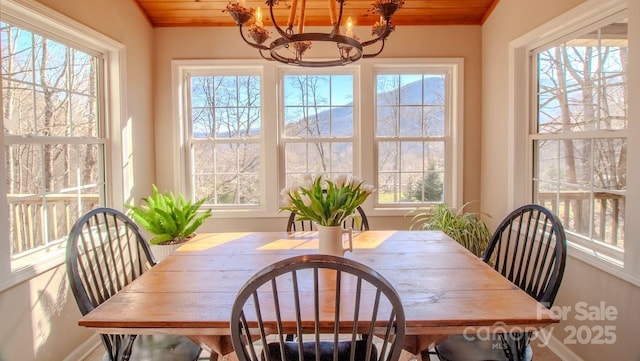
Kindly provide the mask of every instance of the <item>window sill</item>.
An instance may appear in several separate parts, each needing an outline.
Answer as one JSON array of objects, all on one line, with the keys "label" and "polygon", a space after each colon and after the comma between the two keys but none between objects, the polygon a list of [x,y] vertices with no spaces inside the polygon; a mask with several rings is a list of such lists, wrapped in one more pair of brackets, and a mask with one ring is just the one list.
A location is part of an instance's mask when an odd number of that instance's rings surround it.
[{"label": "window sill", "polygon": [[216,208],[212,208],[212,214],[211,218],[216,219],[241,218],[285,218],[289,216],[289,213],[284,211],[283,212],[263,210],[261,209],[250,209],[230,208],[226,209]]},{"label": "window sill", "polygon": [[0,280],[0,292],[4,291],[21,283],[29,281],[37,276],[63,264],[65,260],[65,251],[64,247],[57,247],[54,249],[46,249],[23,258],[18,261],[12,261],[12,272],[1,279]]},{"label": "window sill", "polygon": [[[284,211],[280,212],[276,210],[272,211],[252,209],[243,209],[235,208],[223,209],[217,208],[219,209],[212,208],[212,218],[215,219],[242,218],[285,218],[289,217],[289,211]],[[410,218],[414,216],[414,214],[409,213],[416,208],[375,208],[373,209],[362,206],[367,216],[378,216],[401,217],[406,217]]]},{"label": "window sill", "polygon": [[578,260],[590,266],[600,270],[623,281],[627,282],[640,288],[640,278],[636,275],[631,274],[624,269],[623,263],[618,261],[605,259],[606,258],[599,257],[585,250],[584,248],[570,242],[568,242],[568,256]]}]

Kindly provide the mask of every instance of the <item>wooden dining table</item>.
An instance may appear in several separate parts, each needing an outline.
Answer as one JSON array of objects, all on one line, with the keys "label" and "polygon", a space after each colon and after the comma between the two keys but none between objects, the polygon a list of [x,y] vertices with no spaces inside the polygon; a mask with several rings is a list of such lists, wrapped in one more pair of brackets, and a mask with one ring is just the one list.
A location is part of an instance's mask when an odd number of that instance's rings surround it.
[{"label": "wooden dining table", "polygon": [[[105,334],[175,334],[188,336],[221,356],[233,352],[230,340],[230,313],[238,290],[257,271],[276,261],[297,255],[318,253],[318,232],[248,232],[199,234],[118,293],[79,320],[79,325]],[[452,334],[469,334],[499,332],[533,331],[559,321],[554,314],[463,247],[440,231],[365,231],[353,236],[353,251],[346,252],[344,256],[372,267],[390,281],[400,295],[406,315],[406,337],[404,349],[416,355]]]}]

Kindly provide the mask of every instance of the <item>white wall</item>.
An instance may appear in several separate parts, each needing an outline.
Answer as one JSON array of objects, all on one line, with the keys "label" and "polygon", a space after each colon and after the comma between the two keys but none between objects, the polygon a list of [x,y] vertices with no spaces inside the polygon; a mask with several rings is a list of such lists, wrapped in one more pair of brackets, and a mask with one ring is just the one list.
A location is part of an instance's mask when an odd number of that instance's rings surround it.
[{"label": "white wall", "polygon": [[483,77],[482,92],[482,142],[481,175],[482,185],[481,189],[482,211],[492,215],[491,223],[495,226],[510,211],[507,199],[508,149],[507,143],[508,105],[508,48],[509,42],[585,0],[543,0],[537,1],[501,0],[482,28],[482,58],[483,62],[482,73]]},{"label": "white wall", "polygon": [[[493,215],[491,222],[494,227],[509,210],[507,176],[509,172],[507,157],[510,151],[507,142],[508,106],[508,50],[509,42],[583,2],[583,0],[541,0],[535,1],[501,0],[482,30],[483,40],[483,63],[482,136],[481,207],[483,212]],[[575,320],[575,312],[569,314],[568,320],[549,328],[557,339],[562,342],[568,335],[564,327],[607,325],[615,326],[616,341],[615,345],[597,345],[592,343],[585,345],[564,345],[584,360],[609,360],[640,361],[640,347],[638,343],[640,336],[640,313],[638,309],[640,297],[640,288],[569,256],[563,282],[555,305],[575,308],[576,302],[585,302],[589,305],[598,305],[602,302],[617,309],[619,318],[615,321],[592,323]],[[639,91],[640,60],[637,52],[631,49],[629,78],[630,86],[629,99],[638,99]],[[640,1],[629,0],[630,22],[630,42],[633,48],[637,49],[640,22]],[[631,122],[636,121],[638,112],[636,105],[630,110]]]},{"label": "white wall", "polygon": [[[133,0],[86,0],[80,1],[58,0],[39,0],[43,4],[124,44],[126,48],[125,76],[126,80],[124,113],[126,122],[122,127],[131,129],[135,137],[132,150],[127,156],[127,171],[133,179],[124,193],[138,198],[150,193],[150,185],[155,179],[154,169],[152,88],[153,44],[153,29]],[[58,266],[26,282],[19,284],[0,293],[0,361],[35,360],[41,361],[62,360],[94,333],[76,325],[80,315],[72,294],[69,290],[64,266]]]},{"label": "white wall", "polygon": [[[464,57],[464,174],[463,197],[464,202],[480,200],[480,130],[481,96],[481,26],[400,26],[390,37],[381,56],[383,58],[454,57]],[[260,59],[256,51],[243,43],[236,27],[231,28],[158,28],[155,32],[155,73],[156,157],[157,183],[160,189],[179,189],[179,185],[174,182],[174,169],[166,165],[176,162],[174,149],[168,146],[174,133],[171,103],[171,60],[183,59]],[[286,225],[286,213],[279,218],[243,219],[222,218],[217,216],[210,218],[201,230],[206,231],[263,230],[283,230]],[[371,217],[370,222],[372,229],[408,229],[411,222],[410,217]],[[356,29],[359,34],[367,34],[369,29]],[[279,188],[272,191],[279,193]]]}]

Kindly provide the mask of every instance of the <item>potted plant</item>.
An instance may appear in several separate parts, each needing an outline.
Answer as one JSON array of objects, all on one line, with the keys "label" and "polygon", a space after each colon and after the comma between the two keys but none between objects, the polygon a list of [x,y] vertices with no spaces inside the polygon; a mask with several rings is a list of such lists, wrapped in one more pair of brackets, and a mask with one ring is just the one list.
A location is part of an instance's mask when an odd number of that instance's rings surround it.
[{"label": "potted plant", "polygon": [[[308,175],[303,184],[297,184],[289,188],[283,189],[281,193],[283,206],[279,210],[288,210],[297,214],[298,220],[310,220],[316,223],[319,233],[319,252],[338,255],[342,255],[344,250],[342,243],[342,236],[345,232],[342,228],[343,221],[348,217],[352,217],[357,207],[363,203],[374,190],[373,186],[366,184],[357,177],[338,176],[331,179],[321,175],[313,177]],[[352,230],[347,230],[351,242]]]},{"label": "potted plant", "polygon": [[297,184],[281,191],[283,205],[280,210],[288,210],[296,213],[299,220],[311,220],[321,226],[340,226],[347,217],[351,216],[357,207],[363,203],[374,190],[373,186],[365,184],[357,177],[338,176],[332,179],[321,176],[306,176],[303,184]]},{"label": "potted plant", "polygon": [[466,203],[458,210],[450,208],[445,204],[440,204],[429,209],[430,210],[418,209],[411,213],[418,213],[414,215],[411,229],[416,228],[426,230],[440,230],[458,242],[477,256],[480,257],[488,246],[491,234],[487,226],[479,217],[477,213],[464,212],[464,208],[470,203]]},{"label": "potted plant", "polygon": [[170,253],[181,244],[187,241],[196,234],[195,232],[212,213],[210,209],[199,215],[200,209],[205,199],[194,202],[187,200],[180,194],[176,197],[172,192],[160,193],[155,185],[153,185],[153,192],[151,196],[142,199],[146,204],[141,206],[129,205],[125,205],[134,221],[154,236],[148,240],[151,245],[176,245],[170,249],[159,250],[154,252],[158,258],[165,257],[167,252]]}]

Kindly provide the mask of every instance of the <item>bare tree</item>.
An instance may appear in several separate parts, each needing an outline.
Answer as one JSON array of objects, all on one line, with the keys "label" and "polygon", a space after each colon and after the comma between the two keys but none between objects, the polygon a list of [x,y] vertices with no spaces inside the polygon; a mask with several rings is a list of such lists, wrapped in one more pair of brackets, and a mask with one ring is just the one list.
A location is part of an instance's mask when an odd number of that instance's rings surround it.
[{"label": "bare tree", "polygon": [[[83,200],[65,201],[64,217],[56,216],[55,209],[60,201],[54,199],[62,189],[70,189],[77,186],[75,175],[78,169],[83,176],[77,182],[85,185],[94,182],[98,172],[95,145],[72,144],[65,139],[92,136],[97,124],[95,69],[95,57],[63,44],[28,31],[6,22],[2,22],[2,35],[3,121],[6,143],[7,194],[11,197],[17,196],[24,201],[10,203],[10,236],[13,242],[12,253],[17,254],[65,236],[71,223],[66,217],[77,215],[77,206]],[[26,144],[11,140],[21,136],[28,136],[35,141]],[[73,97],[90,100],[73,102]],[[83,156],[80,152],[83,146],[85,151]],[[87,189],[82,192],[97,192]]]},{"label": "bare tree", "polygon": [[197,138],[206,137],[219,140],[215,143],[215,154],[198,153],[204,158],[193,159],[198,164],[209,162],[216,165],[215,183],[204,183],[197,193],[203,195],[215,203],[224,203],[239,204],[255,202],[258,192],[253,186],[254,181],[245,175],[255,172],[260,163],[260,153],[251,150],[251,143],[242,140],[256,138],[260,133],[260,91],[259,78],[252,76],[201,76],[192,78],[192,97],[198,97],[198,101],[205,103],[192,107],[194,132],[203,130],[205,134],[193,134]]},{"label": "bare tree", "polygon": [[[628,48],[615,45],[609,47],[604,39],[608,31],[607,27],[587,35],[577,43],[553,47],[539,54],[539,109],[538,124],[540,133],[558,133],[567,134],[621,129],[626,126],[626,107],[627,102],[626,79],[628,56]],[[542,158],[554,159],[560,157],[557,169],[547,167],[548,179],[557,179],[564,184],[563,192],[567,192],[567,186],[576,185],[582,186],[589,185],[599,196],[595,197],[595,202],[601,202],[602,206],[593,210],[602,220],[610,213],[614,227],[613,234],[617,234],[618,226],[624,223],[624,212],[619,212],[618,194],[612,194],[611,199],[603,198],[609,190],[626,190],[626,173],[627,145],[625,140],[587,136],[583,139],[571,137],[558,140],[561,147],[559,155],[547,154],[544,144],[549,141],[542,140],[538,148]],[[568,228],[583,234],[588,234],[591,226],[590,212],[580,210],[595,207],[588,198],[576,197],[567,201],[572,212]],[[627,24],[613,24],[615,28]],[[601,39],[602,45],[592,39]],[[602,227],[594,227],[595,232]]]},{"label": "bare tree", "polygon": [[[293,134],[300,134],[307,138],[319,138],[323,136],[322,132],[320,114],[322,110],[319,105],[319,101],[323,99],[320,93],[320,83],[324,80],[320,76],[306,75],[300,75],[296,76],[292,76],[292,85],[301,100],[302,116],[296,125],[289,125],[289,131]],[[324,143],[316,141],[311,143],[319,155],[321,172],[326,173],[330,171],[327,161],[327,151]]]}]

